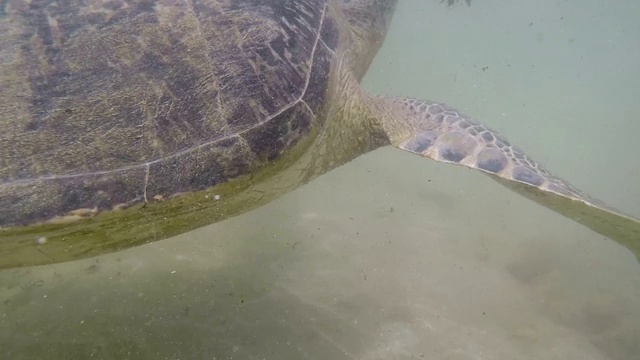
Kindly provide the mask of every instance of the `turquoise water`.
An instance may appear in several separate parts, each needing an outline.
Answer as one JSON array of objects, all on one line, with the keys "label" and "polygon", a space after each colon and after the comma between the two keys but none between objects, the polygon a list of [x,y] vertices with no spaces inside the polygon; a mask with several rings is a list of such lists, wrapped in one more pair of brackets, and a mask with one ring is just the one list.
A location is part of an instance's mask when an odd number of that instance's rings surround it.
[{"label": "turquoise water", "polygon": [[[640,359],[640,267],[634,256],[622,247],[511,192],[481,174],[461,168],[439,164],[392,149],[382,149],[365,156],[256,211],[175,238],[92,259],[48,266],[0,271],[0,348],[4,359],[85,359],[89,358],[150,359]],[[511,4],[495,0],[472,0],[472,6],[443,7],[436,1],[402,0],[387,41],[364,83],[372,91],[445,101],[501,132],[549,168],[591,194],[635,216],[640,216],[640,145],[639,141],[640,57],[640,5],[599,1],[534,1]]]}]

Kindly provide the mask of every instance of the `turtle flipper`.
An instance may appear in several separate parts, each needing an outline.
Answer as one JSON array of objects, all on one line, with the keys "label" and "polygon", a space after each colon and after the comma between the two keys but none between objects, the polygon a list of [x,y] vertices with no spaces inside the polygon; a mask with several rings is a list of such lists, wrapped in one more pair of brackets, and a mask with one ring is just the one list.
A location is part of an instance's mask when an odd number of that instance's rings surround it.
[{"label": "turtle flipper", "polygon": [[540,204],[576,221],[628,248],[640,259],[640,221],[610,208],[601,202],[591,198],[564,180],[552,174],[499,134],[456,110],[441,103],[411,99],[389,98],[376,98],[372,105],[379,113],[383,125],[393,146],[437,161],[461,165],[487,173],[500,183]]}]

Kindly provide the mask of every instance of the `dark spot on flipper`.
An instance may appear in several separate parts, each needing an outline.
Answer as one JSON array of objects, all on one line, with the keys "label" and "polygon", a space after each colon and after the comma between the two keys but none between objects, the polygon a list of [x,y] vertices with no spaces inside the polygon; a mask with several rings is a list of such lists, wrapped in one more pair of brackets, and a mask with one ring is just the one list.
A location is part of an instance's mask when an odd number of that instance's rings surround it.
[{"label": "dark spot on flipper", "polygon": [[483,150],[478,154],[477,163],[478,168],[492,173],[497,173],[501,171],[506,167],[508,163],[508,159],[506,155],[501,151],[497,149],[493,148],[488,148]]},{"label": "dark spot on flipper", "polygon": [[513,179],[518,180],[534,186],[539,186],[544,183],[544,179],[538,174],[532,170],[524,167],[516,167],[513,172]]},{"label": "dark spot on flipper", "polygon": [[519,160],[523,160],[525,159],[524,154],[520,153],[522,152],[516,151],[514,151],[512,152],[514,157]]},{"label": "dark spot on flipper", "polygon": [[436,137],[436,134],[432,132],[422,132],[417,135],[406,143],[403,147],[406,150],[417,153],[421,153],[425,151],[431,147]]},{"label": "dark spot on flipper", "polygon": [[477,146],[477,142],[476,139],[463,132],[451,132],[442,136],[438,145],[439,149],[439,154],[442,159],[443,160],[451,162],[458,163],[471,154]]},{"label": "dark spot on flipper", "polygon": [[467,122],[463,120],[464,121],[460,121],[458,125],[461,129],[466,129],[470,127],[472,125]]},{"label": "dark spot on flipper", "polygon": [[490,132],[483,132],[482,134],[482,138],[487,142],[492,142],[496,139],[495,138]]},{"label": "dark spot on flipper", "polygon": [[511,143],[505,139],[501,137],[500,136],[497,140],[498,145],[502,147],[502,146],[509,147],[511,146]]},{"label": "dark spot on flipper", "polygon": [[456,151],[456,149],[445,149],[440,152],[440,156],[445,160],[450,161],[455,163],[459,163],[460,161],[466,157],[467,156],[463,153]]}]

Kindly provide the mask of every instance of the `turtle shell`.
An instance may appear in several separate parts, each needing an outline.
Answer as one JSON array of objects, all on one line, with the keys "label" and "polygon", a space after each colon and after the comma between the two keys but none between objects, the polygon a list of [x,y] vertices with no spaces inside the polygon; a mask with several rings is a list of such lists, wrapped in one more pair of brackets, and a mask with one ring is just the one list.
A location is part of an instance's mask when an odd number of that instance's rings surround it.
[{"label": "turtle shell", "polygon": [[[271,173],[294,161],[293,150],[312,141],[325,121],[328,90],[341,34],[335,10],[324,0],[6,0],[0,12],[0,246],[6,255],[27,242],[32,247],[34,239],[52,237],[69,242],[78,241],[78,234],[91,238],[82,251],[94,254],[107,251],[98,245],[108,243],[111,250],[177,234],[259,206],[239,200],[214,214],[203,212],[201,218],[181,219],[178,224],[164,222],[206,208],[190,197],[170,209],[158,207],[150,213],[128,213],[125,218],[108,215],[141,206],[230,184],[224,191],[230,196],[250,185],[233,183],[280,161]],[[50,224],[85,217],[92,219],[78,225],[62,227]],[[151,226],[164,228],[160,231],[150,231]]]},{"label": "turtle shell", "polygon": [[336,29],[328,18],[324,1],[207,0],[194,2],[177,0],[102,0],[26,1],[10,0],[0,19],[1,38],[0,43],[0,129],[0,226],[31,224],[59,217],[104,211],[156,199],[166,199],[175,194],[202,190],[252,172],[263,163],[274,161],[320,123],[332,58],[328,47],[336,46]]}]

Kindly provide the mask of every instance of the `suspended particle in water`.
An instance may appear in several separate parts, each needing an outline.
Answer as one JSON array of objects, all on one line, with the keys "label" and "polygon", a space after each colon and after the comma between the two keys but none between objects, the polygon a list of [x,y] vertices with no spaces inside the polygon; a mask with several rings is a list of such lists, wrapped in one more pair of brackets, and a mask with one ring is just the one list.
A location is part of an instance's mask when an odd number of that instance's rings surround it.
[{"label": "suspended particle in water", "polygon": [[45,244],[47,242],[47,238],[43,236],[36,238],[36,244],[41,245]]}]

